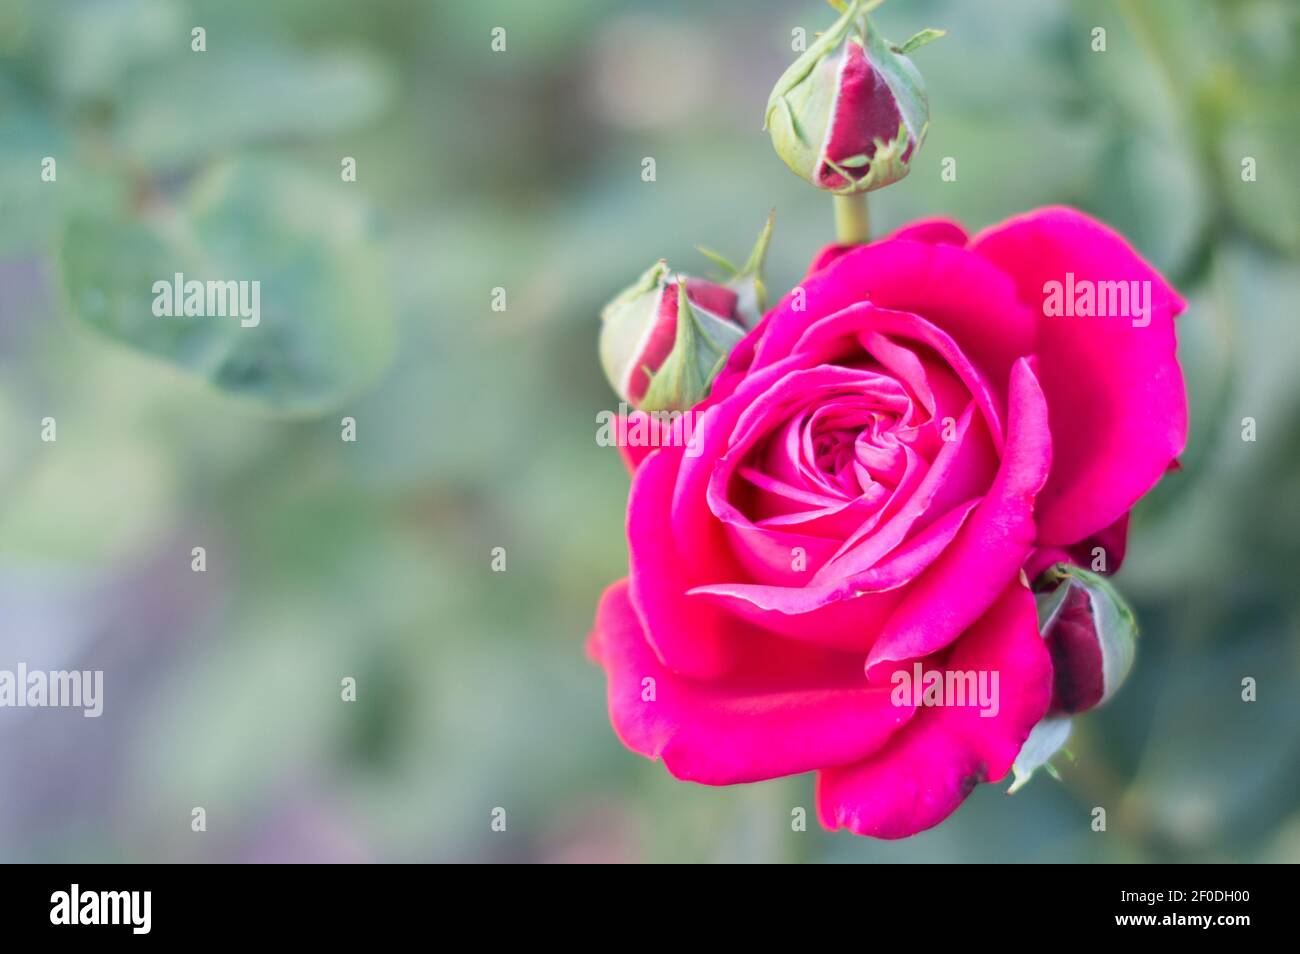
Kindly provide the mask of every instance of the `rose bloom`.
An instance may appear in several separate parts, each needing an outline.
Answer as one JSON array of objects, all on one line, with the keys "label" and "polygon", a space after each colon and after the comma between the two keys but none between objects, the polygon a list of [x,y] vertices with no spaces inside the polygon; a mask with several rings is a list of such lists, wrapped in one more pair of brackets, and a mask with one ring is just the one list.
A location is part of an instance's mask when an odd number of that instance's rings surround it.
[{"label": "rose bloom", "polygon": [[[979,782],[1001,781],[1052,699],[1053,671],[1027,581],[1052,561],[1086,560],[1101,546],[1112,572],[1121,559],[1129,509],[1168,470],[1186,442],[1186,403],[1172,320],[1185,306],[1176,292],[1114,231],[1072,209],[1050,208],[1028,213],[970,238],[952,221],[922,221],[872,245],[825,248],[802,283],[738,344],[697,413],[693,453],[681,446],[629,450],[635,468],[627,515],[631,574],[603,594],[588,650],[607,672],[610,716],[619,739],[681,779],[720,786],[815,771],[817,812],[823,825],[890,839],[910,835],[944,821]],[[919,663],[927,672],[997,673],[1000,699],[994,715],[968,705],[920,705],[893,697],[892,676]],[[1076,289],[1089,283],[1150,282],[1149,324],[1121,315],[1083,317],[1044,313],[1045,287],[1070,273]]]}]

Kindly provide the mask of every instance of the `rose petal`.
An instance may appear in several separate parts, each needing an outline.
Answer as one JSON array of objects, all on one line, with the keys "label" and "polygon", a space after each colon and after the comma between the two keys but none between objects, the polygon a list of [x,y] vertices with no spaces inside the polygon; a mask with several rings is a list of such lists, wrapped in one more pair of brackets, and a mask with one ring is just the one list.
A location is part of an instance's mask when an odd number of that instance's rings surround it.
[{"label": "rose petal", "polygon": [[[629,498],[627,523],[631,599],[641,617],[657,656],[667,667],[692,676],[707,678],[726,672],[736,662],[738,646],[727,617],[714,607],[687,602],[688,563],[676,544],[674,534],[669,530],[675,489],[674,481],[684,451],[672,446],[647,457],[635,474]],[[704,559],[700,551],[710,546],[713,529],[702,525],[695,536],[693,561]],[[718,554],[717,572],[730,575],[735,573],[734,563],[723,554]]]},{"label": "rose petal", "polygon": [[900,484],[894,497],[878,517],[846,537],[830,563],[820,568],[812,582],[825,582],[867,569],[910,534],[964,501],[977,500],[987,491],[997,470],[997,460],[984,425],[976,416],[973,401],[955,422],[954,439],[945,443],[927,469],[918,468],[916,478],[907,485]]},{"label": "rose petal", "polygon": [[1006,372],[1013,358],[1031,353],[1036,333],[1035,315],[1019,301],[1013,281],[987,262],[963,248],[967,236],[957,223],[941,219],[919,221],[880,241],[868,245],[828,246],[816,257],[803,281],[786,295],[734,349],[705,403],[713,404],[732,394],[752,367],[763,367],[783,357],[805,328],[826,315],[867,299],[881,306],[924,315],[954,335],[976,359],[989,358],[989,373]]},{"label": "rose petal", "polygon": [[[940,217],[935,217],[910,223],[877,241],[901,239],[932,244],[945,244],[963,247],[968,244],[969,238],[963,227],[956,221]],[[831,244],[824,247],[814,258],[806,274],[811,275],[825,267],[846,253],[862,246],[854,244]]]},{"label": "rose petal", "polygon": [[[803,405],[842,400],[841,393],[849,389],[872,395],[882,406],[891,403],[900,411],[908,406],[909,400],[899,385],[874,372],[830,365],[790,371],[760,394],[732,402],[718,410],[718,426],[726,428],[724,422],[740,410],[724,453],[712,463],[707,488],[709,508],[721,521],[745,531],[753,525],[749,516],[732,503],[730,492],[739,468],[743,467],[756,447],[775,432],[780,431],[783,423]],[[798,456],[799,447],[792,447],[783,455],[784,459],[768,459],[766,472],[790,484],[801,483],[803,488],[827,498],[833,489],[820,482],[823,475],[808,474],[793,458]],[[810,517],[826,515],[830,499],[809,508]],[[851,505],[853,499],[837,490],[840,505]],[[750,513],[761,509],[761,499]]]},{"label": "rose petal", "polygon": [[1038,632],[1034,598],[1018,581],[1009,585],[985,615],[960,638],[943,669],[998,673],[998,712],[986,718],[977,707],[941,707],[922,710],[880,751],[855,765],[826,769],[818,774],[817,801],[820,820],[829,829],[844,827],[856,833],[883,838],[902,838],[937,825],[949,816],[980,781],[997,782],[1007,774],[1029,732],[1047,711],[1052,692],[1052,668],[1047,650]]},{"label": "rose petal", "polygon": [[879,308],[916,314],[948,335],[991,382],[1005,382],[1014,359],[1033,353],[1037,331],[1035,314],[1018,298],[1016,284],[992,264],[964,248],[902,239],[893,239],[853,249],[802,282],[806,312],[793,310],[798,301],[793,291],[770,313],[760,340],[756,343],[752,367],[761,367],[789,353],[793,345],[816,320],[867,300]]},{"label": "rose petal", "polygon": [[893,552],[888,559],[867,570],[829,584],[814,586],[780,586],[740,583],[717,583],[698,586],[689,591],[690,597],[710,600],[738,617],[782,635],[836,649],[864,653],[871,648],[884,623],[907,592],[906,584],[914,579],[940,555],[958,533],[977,503],[971,502],[949,512]]},{"label": "rose petal", "polygon": [[[1042,544],[1071,545],[1115,522],[1154,485],[1186,443],[1187,412],[1183,378],[1175,357],[1174,317],[1185,308],[1182,298],[1116,232],[1075,210],[1059,207],[1039,210],[1001,224],[975,237],[973,249],[1015,279],[1020,299],[1034,309],[1038,326],[1038,372],[1047,396],[1055,441],[1053,472],[1040,497],[1038,523]],[[1043,314],[1046,282],[1064,282],[1068,271],[1080,282],[1150,281],[1150,325],[1137,328],[1129,318],[1048,317]]]},{"label": "rose petal", "polygon": [[802,355],[817,356],[822,360],[859,354],[879,335],[907,341],[911,347],[922,346],[941,358],[975,401],[985,418],[995,445],[1001,448],[1004,436],[1004,420],[1000,409],[1006,386],[994,386],[980,367],[971,361],[955,340],[939,327],[916,314],[881,307],[869,302],[860,302],[842,309],[808,326],[797,339],[786,346],[794,361]]},{"label": "rose petal", "polygon": [[1035,542],[1033,504],[1048,475],[1051,458],[1052,437],[1048,430],[1046,401],[1027,360],[1017,361],[1011,376],[1008,435],[997,477],[984,500],[945,552],[917,579],[890,618],[867,659],[867,671],[873,682],[887,677],[896,662],[926,656],[946,646],[983,614],[1011,579],[1018,575]]},{"label": "rose petal", "polygon": [[[1032,581],[1047,568],[1057,563],[1070,563],[1108,575],[1115,573],[1121,566],[1126,552],[1129,517],[1128,513],[1108,527],[1081,542],[1068,547],[1040,547],[1032,553],[1025,566],[1026,575]],[[1102,550],[1103,563],[1097,563],[1097,548]]]},{"label": "rose petal", "polygon": [[619,415],[614,423],[615,431],[614,438],[619,452],[630,474],[634,474],[644,459],[660,447],[684,444],[692,438],[684,417],[668,420],[661,413],[656,415],[637,410],[625,415]]},{"label": "rose petal", "polygon": [[[808,649],[754,632],[746,664],[725,681],[695,681],[665,669],[644,639],[640,620],[629,599],[627,583],[620,581],[607,590],[601,601],[591,642],[593,656],[606,668],[611,722],[624,745],[650,758],[662,758],[667,769],[677,778],[716,785],[750,782],[854,762],[878,750],[912,715],[911,705],[893,706],[888,689],[869,687],[854,656]],[[646,698],[652,686],[653,702]]]}]

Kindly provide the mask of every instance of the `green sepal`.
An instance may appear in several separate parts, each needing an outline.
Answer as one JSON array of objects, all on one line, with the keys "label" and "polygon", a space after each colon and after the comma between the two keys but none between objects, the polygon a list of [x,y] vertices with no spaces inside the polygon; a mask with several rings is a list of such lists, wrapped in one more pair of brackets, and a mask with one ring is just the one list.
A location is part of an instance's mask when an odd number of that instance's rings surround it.
[{"label": "green sepal", "polygon": [[[835,52],[854,29],[861,0],[853,0],[831,27],[793,61],[776,82],[763,113],[763,129],[771,133],[772,147],[792,171],[811,184],[821,156],[835,99],[837,64]],[[818,70],[825,74],[818,78],[809,78]],[[815,122],[816,128],[811,130],[806,121]]]},{"label": "green sepal", "polygon": [[768,309],[768,297],[763,272],[767,253],[773,233],[775,210],[772,208],[749,256],[736,275],[727,284],[738,296],[736,316],[747,330],[752,329]]},{"label": "green sepal", "polygon": [[670,271],[666,259],[660,259],[648,269],[632,284],[622,291],[602,308],[600,315],[602,322],[607,321],[613,316],[619,313],[623,308],[655,290],[661,281]]},{"label": "green sepal", "polygon": [[[777,81],[771,93],[765,110],[764,129],[770,128],[774,114],[784,102],[787,107],[784,113],[793,128],[796,123],[785,97],[806,80],[823,59],[834,51],[854,27],[860,0],[852,0],[851,5],[845,5],[839,19],[790,65]],[[800,140],[804,139],[803,131],[791,128]],[[820,146],[821,136],[813,147],[816,151]]]},{"label": "green sepal", "polygon": [[623,382],[628,369],[637,358],[647,329],[653,325],[659,304],[659,288],[670,273],[668,263],[661,259],[644,272],[636,281],[621,292],[602,308],[598,347],[601,363],[607,378],[616,392],[623,396]]},{"label": "green sepal", "polygon": [[768,298],[763,273],[767,252],[770,245],[774,225],[775,209],[771,210],[755,244],[744,264],[737,266],[718,252],[704,247],[697,247],[697,250],[722,270],[726,286],[737,294],[736,317],[747,330],[752,329],[767,310]]},{"label": "green sepal", "polygon": [[723,270],[723,278],[727,280],[733,278],[739,273],[740,269],[724,256],[712,249],[702,246],[696,246],[697,250],[719,268]]},{"label": "green sepal", "polygon": [[1059,780],[1059,775],[1051,765],[1049,760],[1062,750],[1070,734],[1072,721],[1068,716],[1047,716],[1035,725],[1026,739],[1012,766],[1014,780],[1007,793],[1014,794],[1024,786],[1040,768]]},{"label": "green sepal", "polygon": [[927,28],[915,34],[900,46],[892,48],[894,52],[906,55],[946,35],[946,30],[931,28]]},{"label": "green sepal", "polygon": [[639,406],[640,410],[688,410],[707,396],[712,383],[734,346],[744,336],[744,330],[736,325],[693,307],[688,296],[685,281],[678,277],[678,305],[676,334],[673,348],[658,370],[645,369],[650,378],[649,386]]}]

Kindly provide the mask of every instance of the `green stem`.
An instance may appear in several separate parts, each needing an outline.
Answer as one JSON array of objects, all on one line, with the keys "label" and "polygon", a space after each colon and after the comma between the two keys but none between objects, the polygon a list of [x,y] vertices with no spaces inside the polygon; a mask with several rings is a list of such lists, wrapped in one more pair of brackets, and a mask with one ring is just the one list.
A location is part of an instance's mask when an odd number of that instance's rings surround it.
[{"label": "green stem", "polygon": [[855,193],[846,195],[833,195],[835,218],[836,241],[840,244],[866,244],[870,238],[870,225],[866,193]]}]

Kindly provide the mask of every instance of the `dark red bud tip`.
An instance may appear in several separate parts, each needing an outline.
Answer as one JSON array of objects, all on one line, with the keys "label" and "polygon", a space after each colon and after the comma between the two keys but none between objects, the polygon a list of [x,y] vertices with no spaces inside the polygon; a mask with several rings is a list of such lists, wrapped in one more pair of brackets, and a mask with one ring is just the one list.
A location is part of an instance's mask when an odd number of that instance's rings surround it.
[{"label": "dark red bud tip", "polygon": [[[650,387],[650,375],[661,367],[675,346],[677,334],[679,302],[676,284],[668,283],[661,290],[654,323],[629,375],[626,398],[632,405],[639,405]],[[690,304],[744,330],[735,317],[737,294],[732,290],[704,279],[684,278]]]},{"label": "dark red bud tip", "polygon": [[1071,586],[1045,640],[1052,659],[1054,670],[1054,688],[1051,709],[1052,713],[1074,713],[1087,710],[1099,704],[1105,695],[1104,662],[1089,595],[1083,588]]},{"label": "dark red bud tip", "polygon": [[[877,149],[877,141],[886,143],[896,138],[904,124],[894,96],[879,72],[873,67],[861,45],[849,40],[841,67],[834,112],[824,149],[824,159],[818,170],[816,185],[836,191],[849,184],[846,173],[856,181],[867,174]],[[913,144],[909,141],[902,155],[903,163],[910,161]]]}]

